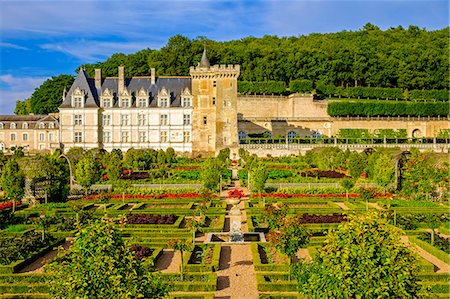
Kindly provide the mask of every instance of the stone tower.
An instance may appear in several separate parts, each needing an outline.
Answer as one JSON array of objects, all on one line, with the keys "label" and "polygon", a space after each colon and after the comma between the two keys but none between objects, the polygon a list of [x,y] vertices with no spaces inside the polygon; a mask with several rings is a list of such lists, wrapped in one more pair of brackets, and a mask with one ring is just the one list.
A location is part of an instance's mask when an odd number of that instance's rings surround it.
[{"label": "stone tower", "polygon": [[237,151],[238,143],[237,110],[237,79],[240,73],[240,65],[217,65],[211,66],[207,57],[205,49],[201,60],[197,67],[190,67],[190,73],[192,80],[193,108],[193,125],[192,148],[193,152],[214,155],[224,148],[230,148],[233,153]]}]

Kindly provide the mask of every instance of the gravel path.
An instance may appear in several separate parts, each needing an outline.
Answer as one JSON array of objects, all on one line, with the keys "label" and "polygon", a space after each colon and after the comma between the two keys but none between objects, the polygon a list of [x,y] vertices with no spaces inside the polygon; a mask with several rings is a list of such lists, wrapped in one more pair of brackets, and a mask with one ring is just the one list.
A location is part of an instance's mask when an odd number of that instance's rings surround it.
[{"label": "gravel path", "polygon": [[342,209],[347,211],[348,210],[350,209],[344,204],[346,203],[340,202],[336,202],[334,203]]},{"label": "gravel path", "polygon": [[173,273],[180,272],[181,259],[181,255],[179,251],[176,251],[168,249],[164,249],[163,252],[160,257],[156,260],[155,267],[159,270],[164,273]]},{"label": "gravel path", "polygon": [[383,210],[383,208],[382,208],[376,203],[370,203],[369,201],[368,205],[373,208],[377,210]]},{"label": "gravel path", "polygon": [[450,273],[450,265],[439,259],[425,250],[419,246],[415,244],[410,243],[408,236],[402,236],[401,239],[402,242],[411,247],[413,251],[417,252],[421,257],[433,264],[440,269],[436,272],[438,273]]},{"label": "gravel path", "polygon": [[[37,260],[20,270],[19,273],[42,273],[43,269],[44,266],[49,263],[53,261],[53,259],[57,256],[58,252],[57,248],[56,250],[51,251],[44,255],[38,258]],[[68,249],[72,244],[71,240],[66,239],[64,243],[61,246],[63,247],[64,251]]]}]

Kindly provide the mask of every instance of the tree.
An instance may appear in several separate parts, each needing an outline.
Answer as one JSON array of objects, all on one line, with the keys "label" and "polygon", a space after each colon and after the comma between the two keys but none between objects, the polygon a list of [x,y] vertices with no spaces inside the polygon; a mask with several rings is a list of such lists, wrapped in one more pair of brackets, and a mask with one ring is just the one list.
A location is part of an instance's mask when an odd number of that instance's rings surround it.
[{"label": "tree", "polygon": [[172,147],[168,147],[166,150],[165,154],[166,158],[166,162],[168,163],[172,163],[175,162],[176,158],[176,154],[173,148]]},{"label": "tree", "polygon": [[340,185],[345,189],[346,193],[346,198],[348,201],[348,196],[349,190],[353,188],[355,184],[355,182],[353,180],[346,178],[340,182]]},{"label": "tree", "polygon": [[420,292],[421,288],[418,283],[416,257],[400,240],[401,232],[398,228],[391,227],[376,213],[370,213],[358,216],[349,216],[349,222],[341,223],[336,231],[332,231],[328,234],[323,247],[319,251],[318,256],[312,263],[306,262],[299,262],[294,272],[298,282],[300,291],[310,297],[315,298],[421,298]]},{"label": "tree", "polygon": [[251,173],[251,177],[250,178],[251,182],[251,186],[252,192],[256,192],[256,193],[260,194],[264,191],[265,187],[265,183],[268,177],[267,169],[264,164],[265,163],[259,162]]},{"label": "tree", "polygon": [[108,156],[106,163],[108,179],[112,181],[116,181],[119,179],[122,172],[122,162],[121,153],[120,155],[118,151],[112,151]]},{"label": "tree", "polygon": [[87,194],[89,187],[98,181],[99,181],[101,175],[100,164],[92,155],[86,154],[83,158],[79,160],[78,164],[76,166],[75,174],[77,182],[85,189],[86,194]]},{"label": "tree", "polygon": [[184,252],[189,251],[193,249],[193,245],[190,241],[179,239],[173,239],[168,241],[168,247],[173,249],[176,251],[180,251],[181,257],[181,263],[180,267],[181,277],[181,281],[183,281],[184,277]]},{"label": "tree", "polygon": [[16,106],[14,112],[17,115],[29,115],[31,112],[31,103],[30,99],[25,99],[27,100],[20,101],[16,101]]},{"label": "tree", "polygon": [[157,163],[160,165],[162,165],[166,163],[166,155],[164,151],[165,150],[160,149],[158,152],[157,157]]},{"label": "tree", "polygon": [[141,261],[137,260],[134,253],[129,245],[125,243],[120,234],[111,223],[99,222],[94,222],[79,231],[73,244],[67,253],[58,257],[46,270],[52,298],[152,298],[156,299],[163,298],[168,294],[168,287],[157,275],[150,273],[152,265],[146,264],[149,269],[145,269]]},{"label": "tree", "polygon": [[46,81],[34,91],[30,98],[31,106],[31,112],[35,114],[46,114],[51,113],[58,112],[58,109],[62,102],[62,97],[64,89],[68,90],[74,81],[74,77],[69,75],[60,75],[58,76],[54,76]]},{"label": "tree", "polygon": [[2,188],[4,191],[6,197],[14,202],[22,199],[24,195],[25,178],[19,167],[18,162],[14,159],[7,161],[2,176]]},{"label": "tree", "polygon": [[216,191],[220,181],[221,173],[222,170],[216,159],[212,158],[208,158],[203,164],[202,166],[201,175],[201,179],[203,183],[203,187],[212,191]]},{"label": "tree", "polygon": [[393,162],[392,163],[392,158],[390,154],[386,153],[381,153],[376,159],[373,173],[375,182],[386,190],[389,184],[393,183],[395,172],[395,166]]}]

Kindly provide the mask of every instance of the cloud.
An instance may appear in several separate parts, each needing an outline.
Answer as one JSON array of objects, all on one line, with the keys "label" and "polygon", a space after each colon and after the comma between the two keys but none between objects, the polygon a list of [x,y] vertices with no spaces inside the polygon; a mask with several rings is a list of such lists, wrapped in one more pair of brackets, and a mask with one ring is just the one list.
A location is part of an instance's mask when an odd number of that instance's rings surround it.
[{"label": "cloud", "polygon": [[15,104],[17,100],[23,100],[29,98],[36,88],[42,84],[49,77],[28,77],[26,76],[22,77],[14,76],[10,74],[6,74],[4,75],[0,75],[0,115],[8,114],[12,114],[14,110]]},{"label": "cloud", "polygon": [[0,48],[7,48],[21,50],[30,50],[27,48],[16,44],[4,42],[0,42]]}]

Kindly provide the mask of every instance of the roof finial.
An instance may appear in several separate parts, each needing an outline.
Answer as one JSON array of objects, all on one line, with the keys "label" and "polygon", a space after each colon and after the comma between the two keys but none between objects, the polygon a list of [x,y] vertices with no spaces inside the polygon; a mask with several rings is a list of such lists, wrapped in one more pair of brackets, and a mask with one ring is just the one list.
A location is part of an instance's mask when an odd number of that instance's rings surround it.
[{"label": "roof finial", "polygon": [[209,61],[207,57],[206,50],[206,46],[204,46],[204,49],[201,60],[199,64],[200,67],[209,67],[210,65]]}]

